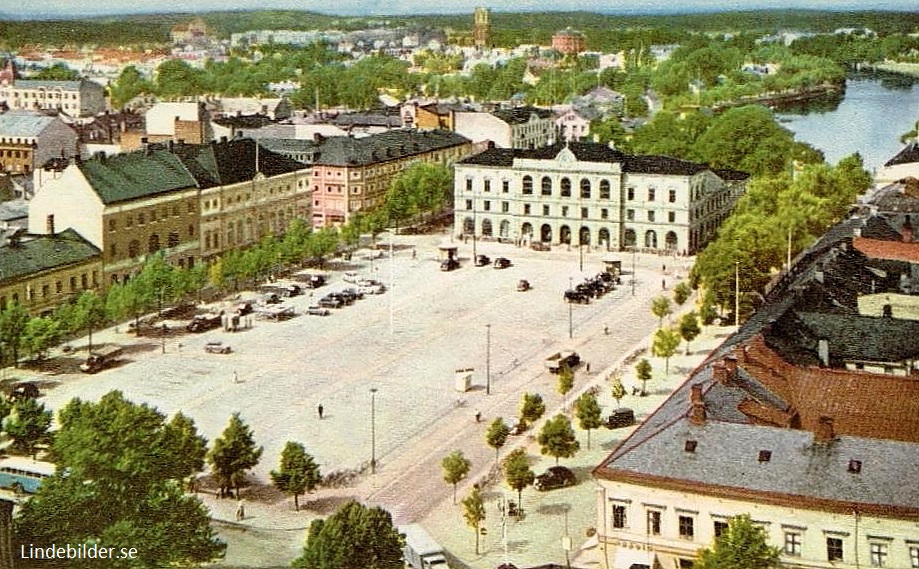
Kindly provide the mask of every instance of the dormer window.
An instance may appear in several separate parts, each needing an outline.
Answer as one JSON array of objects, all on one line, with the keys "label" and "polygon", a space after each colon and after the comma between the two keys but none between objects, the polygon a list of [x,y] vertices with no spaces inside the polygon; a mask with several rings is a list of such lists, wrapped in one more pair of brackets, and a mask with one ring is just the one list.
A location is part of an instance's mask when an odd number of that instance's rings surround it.
[{"label": "dormer window", "polygon": [[761,463],[765,462],[769,462],[771,459],[771,454],[772,454],[770,450],[760,450],[758,456],[758,461]]},{"label": "dormer window", "polygon": [[862,461],[853,459],[850,459],[848,465],[848,472],[853,473],[860,473],[862,466]]},{"label": "dormer window", "polygon": [[696,451],[697,445],[697,441],[695,440],[687,440],[686,442],[685,440],[684,448],[685,452],[689,453],[693,453]]}]

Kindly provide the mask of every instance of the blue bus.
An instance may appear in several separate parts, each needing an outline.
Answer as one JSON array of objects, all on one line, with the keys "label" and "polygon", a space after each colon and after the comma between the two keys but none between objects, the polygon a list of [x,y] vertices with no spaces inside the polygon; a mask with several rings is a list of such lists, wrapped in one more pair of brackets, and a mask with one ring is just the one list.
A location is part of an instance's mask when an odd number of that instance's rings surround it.
[{"label": "blue bus", "polygon": [[31,494],[36,492],[43,479],[54,474],[56,467],[53,463],[38,461],[25,457],[8,456],[0,459],[0,488],[9,489],[19,493],[26,493]]}]

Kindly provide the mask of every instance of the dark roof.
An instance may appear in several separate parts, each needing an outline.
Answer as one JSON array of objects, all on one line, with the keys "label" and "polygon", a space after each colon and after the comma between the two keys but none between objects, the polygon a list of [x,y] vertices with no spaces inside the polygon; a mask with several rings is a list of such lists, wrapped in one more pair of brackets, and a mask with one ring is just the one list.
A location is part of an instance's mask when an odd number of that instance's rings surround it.
[{"label": "dark roof", "polygon": [[492,114],[508,124],[523,124],[529,122],[534,114],[541,119],[546,119],[554,116],[552,111],[531,106],[524,106],[508,109],[495,110]]},{"label": "dark roof", "polygon": [[708,169],[706,165],[664,156],[654,155],[647,155],[645,156],[629,156],[623,165],[623,171],[635,173],[679,175],[693,175]]},{"label": "dark roof", "polygon": [[156,195],[182,189],[193,188],[198,184],[176,155],[164,149],[151,148],[147,150],[114,155],[106,157],[100,156],[79,163],[79,167],[91,187],[105,204],[127,201],[143,197]]},{"label": "dark roof", "polygon": [[251,139],[244,138],[226,141],[214,142],[204,145],[172,144],[172,150],[193,175],[201,188],[235,184],[253,179],[258,171],[268,178],[305,169],[303,163],[266,149]]},{"label": "dark roof", "polygon": [[751,175],[749,173],[730,169],[711,169],[714,173],[724,180],[733,181],[740,181],[744,180],[749,179]]},{"label": "dark roof", "polygon": [[260,128],[275,122],[270,118],[264,115],[233,115],[214,118],[213,122],[221,126],[240,128]]},{"label": "dark roof", "polygon": [[339,114],[330,121],[333,124],[340,127],[369,127],[374,126],[388,128],[398,128],[402,126],[402,118],[400,110],[396,109],[378,109],[369,111],[348,113]]},{"label": "dark roof", "polygon": [[53,236],[45,235],[24,238],[16,245],[0,244],[0,281],[16,280],[48,270],[89,261],[100,255],[100,250],[81,237],[75,230],[69,228]]},{"label": "dark roof", "polygon": [[919,142],[915,141],[912,141],[905,146],[901,151],[887,162],[885,163],[885,167],[889,167],[901,164],[914,163],[919,162]]},{"label": "dark roof", "polygon": [[876,207],[878,211],[883,212],[919,213],[919,192],[916,187],[916,181],[912,179],[905,179],[872,191],[866,199],[866,204]]},{"label": "dark roof", "polygon": [[421,131],[399,129],[360,138],[348,137],[329,137],[322,140],[314,164],[333,166],[359,166],[389,161],[416,155],[439,149],[449,148],[470,143],[469,139],[453,132],[441,130]]}]

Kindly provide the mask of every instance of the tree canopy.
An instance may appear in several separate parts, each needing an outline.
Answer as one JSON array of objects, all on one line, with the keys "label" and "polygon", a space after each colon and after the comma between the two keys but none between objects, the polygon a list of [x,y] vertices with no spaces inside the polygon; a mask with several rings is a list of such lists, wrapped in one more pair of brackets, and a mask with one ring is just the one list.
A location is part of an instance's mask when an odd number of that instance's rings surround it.
[{"label": "tree canopy", "polygon": [[232,494],[230,489],[235,489],[237,499],[241,487],[246,484],[247,471],[257,465],[263,451],[263,447],[256,447],[253,434],[251,428],[241,420],[240,413],[236,412],[231,417],[228,425],[219,438],[214,441],[214,445],[207,457],[219,486],[221,495]]},{"label": "tree canopy", "polygon": [[270,471],[270,476],[275,487],[286,494],[292,495],[294,499],[295,510],[299,511],[298,496],[304,493],[313,491],[321,480],[320,470],[312,456],[307,453],[303,445],[289,440],[282,451],[279,469]]},{"label": "tree canopy", "polygon": [[393,525],[390,513],[380,507],[368,507],[351,500],[327,519],[316,519],[310,525],[306,544],[302,555],[292,563],[292,567],[303,569],[351,569],[358,567],[369,569],[403,569],[402,548],[404,539]]},{"label": "tree canopy", "polygon": [[575,455],[581,447],[569,420],[565,415],[559,414],[553,418],[546,421],[536,438],[542,454],[553,456],[558,464],[559,458],[569,458]]},{"label": "tree canopy", "polygon": [[781,565],[779,558],[780,553],[777,547],[767,545],[765,530],[753,523],[749,515],[746,514],[730,518],[726,529],[716,538],[713,547],[699,549],[694,566],[699,569],[778,569]]}]

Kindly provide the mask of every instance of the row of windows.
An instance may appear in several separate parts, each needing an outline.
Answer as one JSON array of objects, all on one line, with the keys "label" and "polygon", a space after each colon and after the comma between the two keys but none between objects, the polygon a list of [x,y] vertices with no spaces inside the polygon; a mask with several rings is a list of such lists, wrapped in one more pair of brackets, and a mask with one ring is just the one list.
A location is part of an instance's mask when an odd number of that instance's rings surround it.
[{"label": "row of windows", "polygon": [[0,157],[17,158],[29,158],[29,152],[24,150],[0,150]]},{"label": "row of windows", "polygon": [[[58,295],[65,294],[65,281],[58,280],[54,284],[54,291],[52,294],[52,288],[50,283],[45,283],[35,288],[31,287],[27,287],[26,292],[26,301],[30,302],[34,302],[37,298],[48,299],[54,294]],[[98,286],[98,274],[95,270],[90,273],[82,273],[80,276],[74,275],[69,276],[69,288],[67,294],[75,293],[79,291],[89,289],[91,285],[94,288]],[[6,296],[0,296],[0,311],[5,310],[8,304],[8,300]],[[20,303],[21,300],[18,293],[12,293],[11,298],[12,303]]]},{"label": "row of windows", "polygon": [[[552,178],[548,176],[543,176],[540,181],[540,196],[553,196],[554,186]],[[590,199],[592,195],[592,185],[590,179],[582,178],[579,183],[579,196],[584,199]],[[563,177],[559,183],[559,196],[564,197],[572,197],[572,181],[567,177]],[[534,191],[534,180],[532,176],[527,175],[522,178],[522,195],[532,195]],[[610,199],[610,192],[611,186],[609,180],[604,179],[599,182],[599,199]],[[636,201],[636,188],[630,185],[626,190],[626,201]],[[657,188],[647,188],[647,202],[655,202],[657,195]],[[677,189],[668,189],[667,194],[667,201],[675,204],[677,197]],[[483,181],[483,191],[487,193],[491,191],[492,179],[486,178]],[[473,178],[466,178],[466,192],[473,191],[474,183]],[[502,180],[502,193],[508,193],[510,188],[509,180]]]},{"label": "row of windows", "polygon": [[71,99],[76,100],[79,98],[77,93],[48,92],[42,91],[34,92],[13,90],[12,93],[14,99],[20,97],[20,95],[24,98],[46,99],[44,98]]},{"label": "row of windows", "polygon": [[[146,212],[138,213],[136,219],[137,225],[144,225],[147,223],[156,223],[160,218],[164,220],[171,216],[176,217],[180,215],[180,209],[179,204],[173,203],[171,209],[163,206],[162,210],[152,209]],[[111,216],[108,220],[108,231],[116,231],[118,228],[118,219]],[[133,214],[124,217],[124,227],[129,228],[133,227],[135,223],[135,218]],[[188,201],[186,207],[187,213],[195,213],[195,201]]]},{"label": "row of windows", "polygon": [[[893,540],[883,540],[877,539],[869,542],[871,567],[888,567],[890,544]],[[788,556],[801,557],[803,548],[803,535],[801,531],[785,531],[782,551]],[[844,543],[842,537],[826,536],[825,541],[827,562],[844,561]],[[678,514],[677,519],[678,536],[682,539],[690,541],[695,540],[695,516],[690,514]],[[662,511],[648,509],[646,513],[646,531],[648,535],[658,536],[662,535]],[[612,508],[612,524],[614,529],[625,529],[629,527],[628,512],[626,505],[614,504]],[[909,543],[908,548],[911,569],[919,569],[919,544]],[[715,520],[713,524],[713,533],[717,538],[728,529],[727,521]]]},{"label": "row of windows", "polygon": [[[626,221],[636,221],[636,212],[632,208],[626,211]],[[500,213],[509,213],[510,207],[510,202],[500,201]],[[580,207],[580,219],[589,219],[590,208],[584,207]],[[646,212],[646,217],[648,222],[657,222],[655,211],[650,210]],[[560,217],[568,217],[571,210],[568,205],[562,205],[560,212]],[[492,203],[489,199],[482,202],[483,207],[482,211],[487,212],[492,211]],[[551,216],[551,206],[547,204],[542,204],[542,216]],[[676,212],[670,211],[667,214],[667,223],[676,223]],[[600,208],[600,219],[609,219],[609,208]],[[523,215],[531,215],[532,209],[531,204],[523,204]],[[465,208],[468,212],[473,210],[473,200],[467,199],[465,203]]]}]

